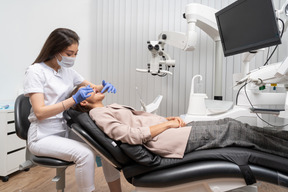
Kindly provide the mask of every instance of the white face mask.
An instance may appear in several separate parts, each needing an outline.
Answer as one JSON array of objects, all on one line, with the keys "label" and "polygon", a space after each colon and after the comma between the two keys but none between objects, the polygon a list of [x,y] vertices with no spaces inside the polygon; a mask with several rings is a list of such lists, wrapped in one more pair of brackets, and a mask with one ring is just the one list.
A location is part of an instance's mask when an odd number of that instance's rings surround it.
[{"label": "white face mask", "polygon": [[59,55],[63,58],[61,59],[63,60],[59,61],[56,56],[57,63],[62,67],[64,67],[68,68],[73,66],[75,62],[76,58],[74,57],[70,57],[62,56],[59,52]]}]

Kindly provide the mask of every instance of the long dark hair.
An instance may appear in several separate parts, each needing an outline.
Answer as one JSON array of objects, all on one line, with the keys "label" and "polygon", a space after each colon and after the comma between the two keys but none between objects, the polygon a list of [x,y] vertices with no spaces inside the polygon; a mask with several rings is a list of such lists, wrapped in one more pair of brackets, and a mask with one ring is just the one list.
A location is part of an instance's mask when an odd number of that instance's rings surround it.
[{"label": "long dark hair", "polygon": [[43,46],[42,49],[39,54],[35,61],[32,63],[38,63],[48,61],[54,58],[57,53],[61,52],[71,45],[75,43],[79,44],[79,41],[80,39],[76,32],[66,28],[57,28],[50,34]]}]

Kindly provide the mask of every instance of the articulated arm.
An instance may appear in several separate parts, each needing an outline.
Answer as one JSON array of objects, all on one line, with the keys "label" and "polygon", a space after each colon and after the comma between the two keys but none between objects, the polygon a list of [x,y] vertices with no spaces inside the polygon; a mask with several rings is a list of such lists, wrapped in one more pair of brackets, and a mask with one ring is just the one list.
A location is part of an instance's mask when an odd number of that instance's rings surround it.
[{"label": "articulated arm", "polygon": [[[286,2],[282,5],[281,9],[276,11],[277,17],[282,19],[284,23],[284,31],[288,30],[287,29],[288,23],[288,18],[287,20],[288,14],[288,0],[286,0]],[[281,27],[283,25],[279,25],[280,30],[282,30]]]},{"label": "articulated arm", "polygon": [[287,84],[288,86],[288,57],[282,62],[281,62],[264,66],[262,66],[249,72],[246,76],[246,77],[237,82],[237,84],[241,84],[245,82],[250,83],[254,83],[255,85],[260,86],[267,84]]},{"label": "articulated arm", "polygon": [[[148,65],[148,69],[136,69],[137,71],[142,72],[146,72],[150,73],[154,75],[164,76],[168,74],[172,75],[173,74],[169,71],[170,67],[175,67],[175,60],[172,60],[168,54],[164,50],[164,45],[167,44],[185,51],[193,51],[197,43],[197,33],[195,29],[197,26],[205,32],[215,41],[220,41],[215,15],[217,10],[200,4],[193,3],[187,5],[185,11],[184,17],[187,21],[188,26],[187,29],[187,33],[165,31],[161,33],[158,37],[158,41],[148,41],[148,48],[152,55],[150,62]],[[165,69],[162,68],[164,64]]]}]

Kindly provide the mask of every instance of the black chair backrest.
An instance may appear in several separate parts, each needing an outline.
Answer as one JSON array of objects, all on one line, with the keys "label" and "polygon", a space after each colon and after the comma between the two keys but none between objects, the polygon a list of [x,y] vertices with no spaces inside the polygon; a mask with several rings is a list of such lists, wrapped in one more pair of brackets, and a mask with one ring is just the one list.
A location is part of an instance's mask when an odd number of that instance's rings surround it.
[{"label": "black chair backrest", "polygon": [[28,130],[30,126],[30,122],[28,119],[29,113],[30,115],[31,105],[29,99],[29,97],[26,97],[22,94],[17,97],[17,98],[14,105],[15,126],[16,133],[18,137],[22,139],[27,140],[27,136]]}]

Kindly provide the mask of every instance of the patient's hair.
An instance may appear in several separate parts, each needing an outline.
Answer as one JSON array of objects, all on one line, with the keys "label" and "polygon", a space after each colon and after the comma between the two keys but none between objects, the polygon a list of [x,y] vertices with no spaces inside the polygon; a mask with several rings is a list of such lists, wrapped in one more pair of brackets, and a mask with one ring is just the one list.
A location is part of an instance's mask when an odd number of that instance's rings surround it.
[{"label": "patient's hair", "polygon": [[[71,108],[78,111],[83,112],[89,113],[89,112],[91,109],[87,107],[79,105],[81,104],[79,103],[77,104],[76,104],[73,106]],[[77,91],[82,87],[79,85],[75,87],[70,96],[71,98],[75,93],[76,95]]]}]

